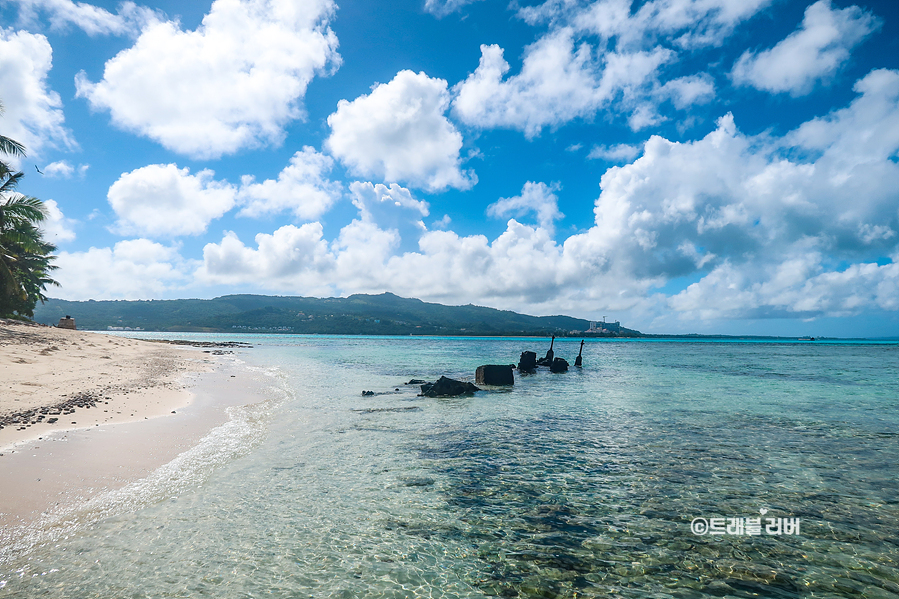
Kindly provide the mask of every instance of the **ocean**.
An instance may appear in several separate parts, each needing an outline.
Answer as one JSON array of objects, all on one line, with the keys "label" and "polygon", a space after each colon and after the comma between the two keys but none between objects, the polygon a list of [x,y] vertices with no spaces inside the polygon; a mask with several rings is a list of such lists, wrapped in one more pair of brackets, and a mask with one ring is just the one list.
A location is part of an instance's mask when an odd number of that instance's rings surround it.
[{"label": "ocean", "polygon": [[[899,346],[895,343],[587,340],[583,369],[516,377],[515,385],[456,398],[421,398],[409,379],[472,378],[478,365],[515,363],[523,349],[545,354],[549,340],[528,338],[461,338],[241,335],[255,347],[235,353],[244,368],[269,382],[264,402],[233,410],[231,422],[211,432],[198,447],[107,501],[112,509],[93,507],[64,539],[36,546],[0,566],[0,597],[217,597],[706,597],[899,597]],[[574,364],[579,339],[557,339],[554,352]],[[213,341],[225,336],[181,334],[177,337]]]}]

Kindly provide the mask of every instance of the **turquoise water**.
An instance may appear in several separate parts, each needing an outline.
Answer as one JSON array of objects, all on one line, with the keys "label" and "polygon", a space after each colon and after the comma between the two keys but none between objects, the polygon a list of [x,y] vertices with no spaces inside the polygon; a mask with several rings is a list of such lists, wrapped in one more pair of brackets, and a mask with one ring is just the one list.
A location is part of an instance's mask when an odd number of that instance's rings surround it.
[{"label": "turquoise water", "polygon": [[[382,338],[299,336],[240,336],[256,345],[238,356],[271,381],[272,397],[237,420],[255,434],[213,435],[206,444],[228,446],[229,460],[184,459],[178,468],[210,469],[193,485],[119,504],[133,507],[82,527],[57,543],[37,547],[0,567],[0,597],[703,597],[899,597],[899,345],[848,343],[587,342],[583,369],[518,377],[515,386],[452,399],[421,398],[407,380],[445,375],[471,380],[478,364],[516,362],[521,350],[546,351],[544,339]],[[718,518],[799,518],[800,534],[694,535],[691,520]],[[574,362],[578,342],[557,339],[555,353]],[[246,439],[246,448],[236,451],[233,439]]]}]

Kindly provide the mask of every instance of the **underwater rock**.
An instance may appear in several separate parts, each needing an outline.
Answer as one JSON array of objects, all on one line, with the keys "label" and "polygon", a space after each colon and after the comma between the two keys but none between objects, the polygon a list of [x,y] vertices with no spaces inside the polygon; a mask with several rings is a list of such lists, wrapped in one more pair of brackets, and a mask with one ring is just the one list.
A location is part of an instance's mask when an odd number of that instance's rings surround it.
[{"label": "underwater rock", "polygon": [[477,368],[476,373],[476,383],[478,384],[502,386],[515,384],[511,365],[482,365]]},{"label": "underwater rock", "polygon": [[422,395],[429,397],[446,397],[472,393],[481,389],[471,383],[455,380],[442,376],[434,383],[429,383],[421,386]]},{"label": "underwater rock", "polygon": [[569,368],[569,363],[565,359],[561,358],[555,358],[552,362],[550,366],[550,371],[554,373],[567,372]]},{"label": "underwater rock", "polygon": [[520,360],[518,364],[518,368],[520,372],[535,372],[537,364],[536,352],[530,351],[525,351],[521,353]]}]

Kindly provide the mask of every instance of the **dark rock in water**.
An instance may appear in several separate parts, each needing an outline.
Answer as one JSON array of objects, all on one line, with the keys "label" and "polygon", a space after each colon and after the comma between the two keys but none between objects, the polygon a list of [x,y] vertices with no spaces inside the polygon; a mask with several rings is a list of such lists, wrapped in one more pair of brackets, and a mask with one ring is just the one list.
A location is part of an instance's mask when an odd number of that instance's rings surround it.
[{"label": "dark rock in water", "polygon": [[567,372],[569,368],[569,363],[565,359],[561,358],[555,358],[550,366],[550,370],[554,373]]},{"label": "dark rock in water", "polygon": [[514,378],[511,365],[484,365],[478,367],[476,371],[476,383],[478,384],[502,386],[503,385],[514,385]]},{"label": "dark rock in water", "polygon": [[363,390],[362,395],[363,396],[373,396],[374,394],[374,392],[369,390]]},{"label": "dark rock in water", "polygon": [[578,356],[576,357],[575,364],[576,367],[582,367],[582,353],[584,345],[584,340],[581,340],[580,344],[580,348]]},{"label": "dark rock in water", "polygon": [[405,384],[410,385],[420,385],[425,384],[428,382],[423,380],[417,379],[412,379],[407,383]]},{"label": "dark rock in water", "polygon": [[533,372],[536,370],[537,362],[536,353],[531,351],[525,351],[521,353],[518,368],[520,372]]},{"label": "dark rock in water", "polygon": [[433,384],[422,385],[422,395],[429,397],[440,397],[455,396],[472,393],[481,390],[476,386],[467,382],[463,382],[442,376]]}]

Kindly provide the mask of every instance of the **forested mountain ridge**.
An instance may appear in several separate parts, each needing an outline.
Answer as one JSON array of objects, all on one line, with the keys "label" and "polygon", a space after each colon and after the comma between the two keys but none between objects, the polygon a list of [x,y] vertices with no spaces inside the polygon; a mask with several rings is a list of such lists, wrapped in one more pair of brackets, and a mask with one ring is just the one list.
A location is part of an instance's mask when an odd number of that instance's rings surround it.
[{"label": "forested mountain ridge", "polygon": [[35,321],[55,325],[62,316],[70,315],[75,318],[79,329],[105,330],[109,327],[124,327],[160,331],[316,333],[324,334],[441,335],[501,335],[562,334],[589,329],[589,321],[566,316],[532,316],[480,306],[448,306],[384,293],[379,295],[358,294],[343,298],[322,298],[251,295],[229,295],[207,300],[191,299],[135,301],[71,301],[51,299],[35,310]]}]

